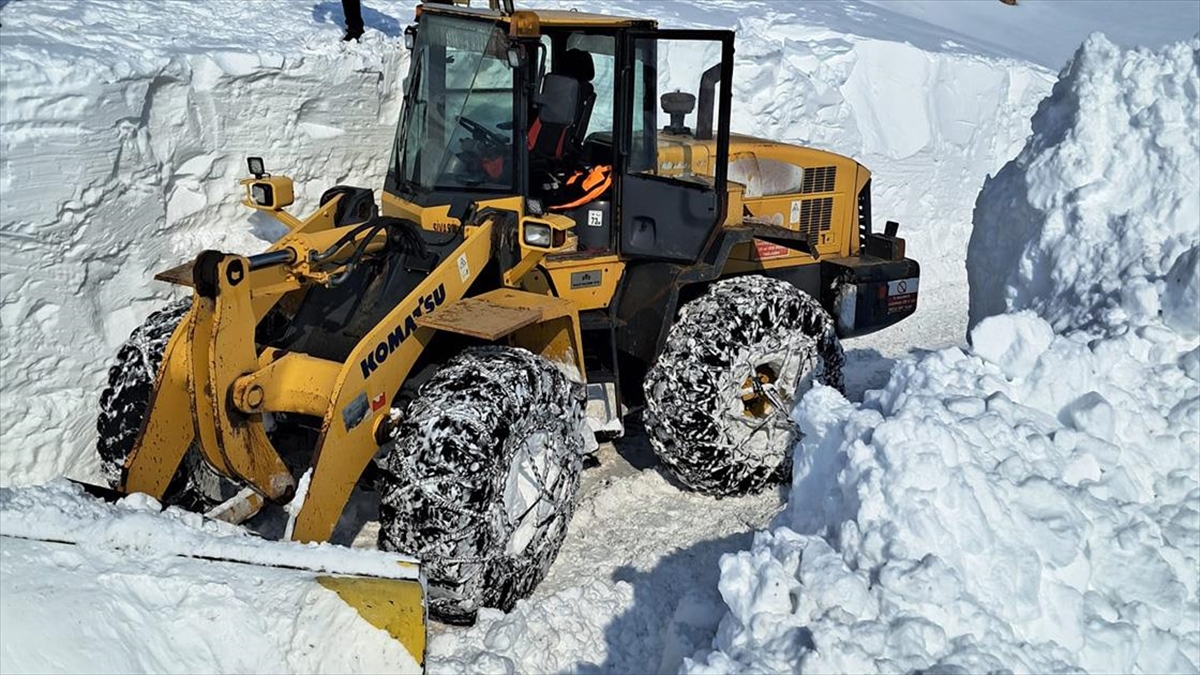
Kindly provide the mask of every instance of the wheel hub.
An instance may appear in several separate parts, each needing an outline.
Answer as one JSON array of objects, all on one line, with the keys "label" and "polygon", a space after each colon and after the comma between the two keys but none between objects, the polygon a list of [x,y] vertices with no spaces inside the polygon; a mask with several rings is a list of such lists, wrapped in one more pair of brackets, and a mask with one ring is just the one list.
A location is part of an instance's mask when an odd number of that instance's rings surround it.
[{"label": "wheel hub", "polygon": [[775,390],[779,375],[771,364],[761,364],[755,368],[754,373],[746,378],[741,387],[741,397],[743,404],[743,414],[747,417],[758,419],[763,419],[770,415],[773,411],[784,407]]}]

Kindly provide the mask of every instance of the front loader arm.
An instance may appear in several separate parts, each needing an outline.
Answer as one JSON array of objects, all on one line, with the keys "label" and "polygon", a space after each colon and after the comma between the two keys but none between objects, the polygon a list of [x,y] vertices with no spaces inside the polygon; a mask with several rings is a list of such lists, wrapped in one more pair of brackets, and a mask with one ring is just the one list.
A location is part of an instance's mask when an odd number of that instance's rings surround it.
[{"label": "front loader arm", "polygon": [[[255,344],[256,326],[280,298],[318,283],[335,284],[361,254],[381,251],[387,244],[387,234],[363,225],[290,232],[265,254],[249,257],[213,252],[203,253],[192,267],[195,294],[191,311],[168,345],[147,420],[126,465],[125,491],[144,491],[161,498],[188,447],[195,444],[215,470],[248,485],[265,498],[278,503],[291,500],[296,489],[292,475],[264,431],[263,416],[268,413],[297,413],[321,417],[321,429],[312,455],[309,488],[298,497],[285,537],[305,542],[329,540],[360,475],[390,433],[390,404],[437,330],[428,318],[437,309],[460,303],[495,254],[497,228],[514,227],[516,222],[489,213],[464,229],[463,240],[339,362]],[[577,314],[570,302],[511,289],[496,289],[475,299],[484,312],[528,313],[529,319],[510,326],[509,340],[557,360],[572,363],[583,373]],[[528,250],[513,260],[510,269],[528,268]]]},{"label": "front loader arm", "polygon": [[262,424],[263,412],[295,412],[320,415],[325,414],[341,364],[268,350],[258,354],[254,330],[268,311],[286,294],[329,279],[340,272],[348,254],[336,250],[318,265],[312,261],[314,251],[325,251],[345,238],[344,248],[360,244],[370,251],[379,249],[387,237],[371,235],[355,241],[354,226],[330,229],[333,201],[318,210],[265,253],[251,258],[212,251],[203,252],[195,262],[164,273],[166,279],[194,287],[193,305],[168,343],[143,426],[127,459],[119,490],[126,493],[143,492],[161,500],[188,448],[194,444],[216,471],[247,485],[272,502],[291,500],[295,486],[290,472],[268,439]]}]

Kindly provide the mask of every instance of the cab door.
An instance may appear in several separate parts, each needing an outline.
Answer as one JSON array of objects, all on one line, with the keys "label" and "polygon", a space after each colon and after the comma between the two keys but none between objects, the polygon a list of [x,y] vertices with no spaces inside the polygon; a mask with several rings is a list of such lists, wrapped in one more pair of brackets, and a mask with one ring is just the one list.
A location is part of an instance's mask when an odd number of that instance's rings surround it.
[{"label": "cab door", "polygon": [[[619,227],[619,250],[626,259],[649,259],[690,263],[697,263],[725,219],[733,49],[732,31],[662,30],[658,31],[628,31],[619,37],[615,170]],[[660,108],[660,93],[677,91],[695,95],[695,108],[683,116],[687,132],[672,126],[670,116]]]}]

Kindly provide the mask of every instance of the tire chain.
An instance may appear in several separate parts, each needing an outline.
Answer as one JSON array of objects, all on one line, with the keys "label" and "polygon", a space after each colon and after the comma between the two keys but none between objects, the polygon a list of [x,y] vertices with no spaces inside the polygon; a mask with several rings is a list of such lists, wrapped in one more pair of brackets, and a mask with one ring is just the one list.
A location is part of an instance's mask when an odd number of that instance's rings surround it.
[{"label": "tire chain", "polygon": [[96,424],[98,434],[97,447],[104,477],[114,488],[119,482],[124,463],[133,446],[148,408],[159,368],[167,345],[174,331],[191,306],[190,298],[173,302],[149,315],[145,322],[134,330],[118,352],[115,363],[108,370],[108,384],[101,394],[100,409]]},{"label": "tire chain", "polygon": [[[661,355],[648,373],[644,384],[646,396],[645,423],[650,442],[663,463],[687,486],[718,497],[755,491],[789,474],[795,430],[787,410],[776,409],[757,427],[746,432],[746,420],[730,420],[724,405],[731,387],[740,387],[744,369],[755,355],[797,353],[814,372],[816,380],[842,391],[844,355],[832,321],[819,302],[788,283],[760,276],[744,276],[717,281],[705,294],[685,306],[670,333]],[[748,439],[762,430],[771,435],[770,424],[783,431],[772,436],[768,453],[745,451]],[[787,402],[792,404],[792,392],[787,392]]]},{"label": "tire chain", "polygon": [[[543,579],[559,550],[574,509],[584,444],[579,430],[584,414],[584,390],[546,360],[524,350],[500,347],[472,348],[455,357],[422,386],[395,435],[394,442],[382,462],[383,485],[379,547],[420,557],[432,586],[430,609],[437,618],[454,623],[470,623],[481,605],[508,610]],[[537,479],[541,509],[535,535],[521,551],[506,550],[519,524],[509,514],[503,499],[511,461],[530,440],[544,432],[551,455]]]}]

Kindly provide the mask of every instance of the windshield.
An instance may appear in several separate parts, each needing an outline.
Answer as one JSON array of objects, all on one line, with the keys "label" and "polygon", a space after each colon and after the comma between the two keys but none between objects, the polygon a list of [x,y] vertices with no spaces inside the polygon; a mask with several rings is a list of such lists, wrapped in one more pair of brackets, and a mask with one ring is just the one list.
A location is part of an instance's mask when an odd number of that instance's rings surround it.
[{"label": "windshield", "polygon": [[513,188],[513,71],[506,61],[507,37],[494,24],[430,14],[422,18],[414,50],[406,108],[397,131],[393,170],[401,182],[421,189],[462,189],[512,192]]}]

